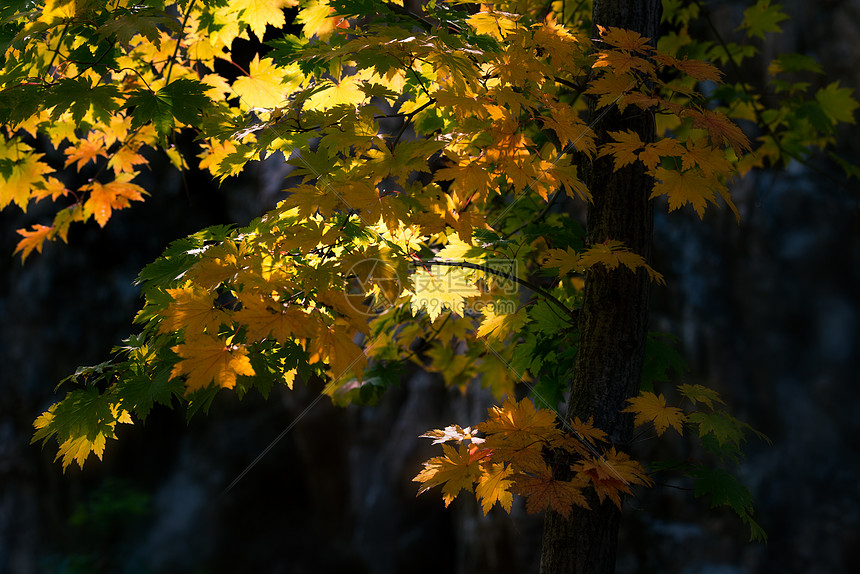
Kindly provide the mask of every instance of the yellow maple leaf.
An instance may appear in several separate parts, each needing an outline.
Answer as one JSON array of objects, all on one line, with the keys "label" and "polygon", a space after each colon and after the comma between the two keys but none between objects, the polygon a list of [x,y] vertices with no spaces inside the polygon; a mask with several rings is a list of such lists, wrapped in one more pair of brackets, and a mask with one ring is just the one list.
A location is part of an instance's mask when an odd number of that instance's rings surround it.
[{"label": "yellow maple leaf", "polygon": [[364,102],[367,98],[366,94],[361,90],[361,80],[353,76],[343,77],[340,81],[329,81],[322,84],[321,89],[306,100],[306,106],[308,109],[327,110],[336,106],[345,104],[353,106],[357,106]]},{"label": "yellow maple leaf", "polygon": [[504,308],[492,304],[483,310],[483,319],[476,332],[476,336],[485,338],[489,341],[502,342],[512,333],[516,331],[524,324],[530,320],[524,308],[519,308],[513,313],[504,312]]},{"label": "yellow maple leaf", "polygon": [[448,444],[442,444],[444,456],[435,457],[423,463],[425,468],[412,480],[422,483],[418,491],[419,495],[436,486],[442,485],[443,500],[446,507],[454,500],[461,490],[465,489],[471,492],[474,484],[481,477],[481,470],[478,457],[474,456],[477,452],[475,446],[462,444],[456,449]]},{"label": "yellow maple leaf", "polygon": [[172,348],[181,358],[171,372],[170,379],[186,374],[186,394],[206,387],[213,383],[222,388],[234,388],[237,375],[253,376],[255,372],[247,355],[247,351],[243,346],[231,345],[216,337],[206,334],[199,334]]},{"label": "yellow maple leaf", "polygon": [[640,151],[644,151],[645,144],[641,141],[639,135],[631,130],[611,132],[607,133],[616,141],[605,144],[598,154],[598,157],[609,155],[613,155],[614,169],[617,170],[636,161]]},{"label": "yellow maple leaf", "polygon": [[605,242],[591,246],[580,255],[579,264],[586,268],[592,267],[599,264],[612,271],[622,265],[635,272],[638,268],[643,268],[652,280],[660,284],[665,284],[662,275],[646,264],[643,257],[628,250],[620,240],[606,240]]},{"label": "yellow maple leaf", "polygon": [[659,181],[655,183],[650,199],[663,195],[667,195],[669,211],[673,211],[689,203],[700,217],[703,216],[708,203],[716,204],[715,190],[724,190],[725,186],[716,179],[705,177],[695,170],[687,170],[682,172],[658,167],[655,172],[655,178]]},{"label": "yellow maple leaf", "polygon": [[501,463],[486,465],[482,467],[476,490],[476,495],[480,502],[485,516],[497,501],[507,513],[511,512],[513,496],[509,489],[513,483],[511,476],[513,472],[510,466]]},{"label": "yellow maple leaf", "polygon": [[469,280],[469,274],[467,270],[460,267],[436,265],[432,265],[428,267],[419,267],[411,276],[413,287],[410,304],[413,315],[425,310],[433,323],[445,308],[463,316],[466,308],[465,299],[469,297],[480,295],[480,291]]},{"label": "yellow maple leaf", "polygon": [[0,175],[0,209],[13,202],[25,210],[31,197],[31,193],[39,194],[39,188],[45,186],[46,180],[44,176],[55,171],[39,160],[44,154],[22,152],[20,155],[16,154],[14,146],[4,149],[3,143],[0,141],[0,158],[14,160],[10,175],[6,176]]},{"label": "yellow maple leaf", "polygon": [[84,205],[84,217],[94,216],[99,225],[103,228],[111,216],[112,211],[126,208],[130,206],[130,201],[143,201],[143,196],[146,192],[139,186],[129,182],[137,174],[129,173],[121,173],[114,181],[104,184],[93,180],[78,191],[90,190],[90,194]]},{"label": "yellow maple leaf", "polygon": [[231,0],[230,5],[231,9],[237,12],[242,11],[240,19],[248,24],[253,33],[257,36],[258,40],[262,41],[268,24],[277,29],[283,27],[285,23],[283,9],[294,7],[298,4],[298,0]]},{"label": "yellow maple leaf", "polygon": [[326,41],[336,28],[346,28],[350,24],[342,18],[337,16],[332,16],[333,9],[329,6],[328,0],[311,0],[299,13],[295,22],[302,24],[302,31],[304,36],[308,38],[315,36],[322,41]]},{"label": "yellow maple leaf", "polygon": [[27,256],[35,249],[39,253],[41,253],[44,242],[50,238],[54,228],[38,224],[32,226],[32,231],[21,229],[16,230],[18,234],[23,236],[23,239],[19,241],[15,249],[14,253],[22,252],[21,256],[22,262],[26,260]]},{"label": "yellow maple leaf", "polygon": [[683,434],[683,425],[687,418],[683,411],[679,408],[667,406],[665,397],[661,393],[658,397],[655,393],[645,391],[636,397],[628,399],[629,405],[622,412],[635,413],[635,425],[639,426],[649,422],[653,423],[658,436],[662,435],[671,425],[679,434]]},{"label": "yellow maple leaf", "polygon": [[237,78],[232,85],[232,91],[240,99],[240,109],[247,111],[257,108],[270,110],[284,105],[287,97],[300,84],[300,77],[292,67],[288,68],[277,66],[271,58],[260,58],[257,53],[249,66],[249,75]]},{"label": "yellow maple leaf", "polygon": [[332,379],[323,392],[327,394],[333,393],[338,388],[338,383],[343,381],[348,373],[359,375],[367,365],[367,359],[362,349],[353,342],[351,334],[346,322],[340,320],[335,322],[334,326],[322,326],[317,330],[317,335],[307,342],[308,359],[309,363],[322,362],[329,366],[329,373]]},{"label": "yellow maple leaf", "polygon": [[511,32],[517,29],[516,15],[503,12],[491,11],[482,11],[467,18],[466,21],[474,30],[477,34],[483,34],[491,36],[497,40],[502,40]]}]

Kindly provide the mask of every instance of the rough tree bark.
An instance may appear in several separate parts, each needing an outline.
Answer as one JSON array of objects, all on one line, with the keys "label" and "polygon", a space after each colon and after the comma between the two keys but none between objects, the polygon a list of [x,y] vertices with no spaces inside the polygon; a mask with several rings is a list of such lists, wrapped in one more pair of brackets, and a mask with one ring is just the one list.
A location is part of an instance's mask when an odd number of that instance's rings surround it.
[{"label": "rough tree bark", "polygon": [[[586,281],[580,319],[580,341],[567,410],[567,419],[577,416],[584,420],[594,416],[594,425],[604,430],[618,448],[623,448],[633,431],[630,417],[620,413],[628,398],[638,393],[647,329],[649,281],[644,271],[634,273],[622,271],[591,271]],[[587,237],[590,244],[612,239],[621,240],[632,250],[648,259],[651,245],[653,212],[649,196],[653,183],[641,165],[632,165],[614,172],[611,158],[603,157],[584,169],[593,200],[588,210]],[[590,510],[575,507],[568,519],[549,511],[545,519],[541,560],[541,574],[612,574],[615,570],[620,512],[610,501],[600,503],[592,496]],[[660,0],[594,0],[593,24],[633,30],[656,41],[660,15]],[[654,115],[628,107],[623,114],[613,109],[593,126],[600,144],[609,140],[606,132],[630,129],[635,130],[643,142],[653,142],[655,136]]]}]

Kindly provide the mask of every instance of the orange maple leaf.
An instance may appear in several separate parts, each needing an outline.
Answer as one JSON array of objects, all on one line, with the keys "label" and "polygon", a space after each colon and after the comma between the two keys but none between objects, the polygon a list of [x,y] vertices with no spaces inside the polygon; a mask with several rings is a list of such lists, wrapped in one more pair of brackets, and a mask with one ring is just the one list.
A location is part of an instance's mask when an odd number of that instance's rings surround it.
[{"label": "orange maple leaf", "polygon": [[691,118],[693,127],[707,130],[712,142],[722,146],[729,145],[738,153],[751,150],[748,138],[736,124],[724,114],[709,110],[697,110],[686,107],[682,112],[681,116]]},{"label": "orange maple leaf", "polygon": [[639,396],[628,399],[629,405],[621,411],[635,414],[635,425],[639,426],[652,421],[659,437],[671,426],[680,434],[683,434],[683,424],[688,419],[680,408],[667,406],[665,397],[661,393],[659,396],[651,392],[643,391]]},{"label": "orange maple leaf", "polygon": [[600,51],[597,61],[593,65],[594,68],[607,67],[615,73],[627,73],[634,70],[643,72],[652,76],[655,71],[653,65],[645,59],[634,55],[627,51],[619,50]]},{"label": "orange maple leaf", "polygon": [[676,68],[691,77],[699,81],[711,81],[719,83],[722,79],[723,73],[717,68],[706,61],[694,59],[679,59],[665,53],[656,53],[654,56],[655,60],[662,65]]},{"label": "orange maple leaf", "polygon": [[95,180],[82,187],[80,191],[90,190],[90,196],[84,204],[84,217],[94,216],[99,225],[103,228],[111,216],[112,211],[126,208],[130,206],[130,201],[143,201],[143,196],[146,192],[140,186],[130,183],[135,174],[123,173],[113,181],[106,184],[102,184]]},{"label": "orange maple leaf", "polygon": [[316,321],[308,314],[297,308],[284,306],[273,301],[265,301],[260,295],[250,294],[242,294],[239,298],[242,304],[242,309],[234,314],[233,318],[238,322],[247,326],[247,341],[261,341],[271,336],[283,343],[290,339],[307,339],[312,337],[317,333],[318,327]]},{"label": "orange maple leaf", "polygon": [[230,318],[225,312],[215,307],[215,293],[210,291],[192,287],[175,288],[166,290],[173,300],[166,309],[158,313],[165,318],[159,325],[159,332],[164,333],[185,329],[186,337],[192,337],[207,331],[211,334],[216,333],[222,323],[230,323]]},{"label": "orange maple leaf", "polygon": [[16,230],[18,234],[24,237],[17,245],[14,253],[22,252],[21,256],[22,262],[26,260],[27,256],[35,249],[39,253],[41,253],[44,242],[49,239],[55,228],[37,224],[32,226],[32,231],[21,229]]},{"label": "orange maple leaf", "polygon": [[225,388],[234,388],[237,375],[253,376],[255,372],[251,364],[244,346],[232,345],[216,337],[206,334],[199,334],[172,348],[182,359],[174,367],[170,374],[171,379],[187,374],[186,385],[186,394],[213,384]]},{"label": "orange maple leaf", "polygon": [[518,402],[509,397],[501,407],[493,406],[488,410],[489,418],[478,425],[478,429],[488,435],[488,442],[491,437],[494,442],[502,440],[509,444],[525,445],[531,443],[542,443],[550,441],[562,433],[556,426],[556,412],[549,409],[537,409],[531,401],[527,398]]},{"label": "orange maple leaf", "polygon": [[608,497],[620,510],[621,506],[620,492],[631,494],[630,486],[636,484],[648,486],[652,483],[642,466],[637,461],[633,460],[624,452],[616,451],[615,447],[611,447],[602,457],[590,457],[582,460],[571,466],[581,480],[590,482],[601,502]]},{"label": "orange maple leaf", "polygon": [[80,170],[84,165],[90,161],[94,161],[98,156],[107,157],[107,152],[103,136],[92,131],[86,138],[80,140],[77,145],[71,146],[65,149],[64,152],[67,156],[64,167],[77,163],[76,169]]},{"label": "orange maple leaf", "polygon": [[588,483],[583,479],[578,477],[571,481],[558,480],[553,477],[551,469],[544,463],[542,467],[528,474],[520,474],[515,477],[515,493],[527,497],[526,504],[527,513],[535,513],[550,508],[567,518],[573,506],[576,505],[589,509],[587,501],[582,493],[582,488]]}]

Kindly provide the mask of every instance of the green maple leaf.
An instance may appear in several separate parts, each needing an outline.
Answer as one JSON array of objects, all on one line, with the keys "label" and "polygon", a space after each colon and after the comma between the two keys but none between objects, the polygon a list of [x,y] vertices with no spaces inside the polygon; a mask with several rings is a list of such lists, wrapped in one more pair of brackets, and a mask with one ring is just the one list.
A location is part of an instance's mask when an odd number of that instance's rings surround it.
[{"label": "green maple leaf", "polygon": [[71,111],[73,120],[76,124],[80,124],[83,118],[89,111],[91,107],[96,120],[106,123],[110,123],[110,113],[120,108],[118,101],[120,95],[119,88],[112,84],[105,84],[93,85],[91,80],[86,78],[67,78],[59,81],[51,87],[44,97],[45,108],[54,108],[51,114],[53,120],[57,120],[65,111]]},{"label": "green maple leaf", "polygon": [[173,33],[178,33],[180,29],[179,23],[162,10],[137,6],[126,9],[118,9],[114,13],[119,15],[97,29],[97,33],[104,38],[115,37],[117,41],[124,45],[128,45],[133,37],[139,34],[155,44],[160,45],[161,30],[166,27]]},{"label": "green maple leaf", "polygon": [[728,506],[746,523],[751,527],[751,540],[766,540],[767,536],[763,529],[752,519],[753,508],[752,497],[748,489],[732,475],[721,469],[709,469],[698,465],[688,475],[697,479],[694,489],[695,497],[710,495],[711,499],[711,508],[722,506]]},{"label": "green maple leaf", "polygon": [[754,37],[758,37],[764,39],[764,34],[770,32],[782,32],[778,22],[788,19],[787,15],[783,13],[780,5],[770,5],[770,0],[758,0],[755,6],[750,7],[744,11],[744,19],[739,29],[746,29],[749,36]]},{"label": "green maple leaf", "polygon": [[151,122],[160,137],[165,138],[172,130],[174,126],[174,117],[172,113],[172,99],[161,91],[157,92],[146,90],[135,90],[130,95],[124,107],[130,110],[131,116],[131,128],[136,129]]},{"label": "green maple leaf", "polygon": [[181,397],[185,390],[184,385],[180,379],[170,379],[170,368],[161,366],[154,374],[148,373],[137,373],[122,381],[122,385],[117,387],[117,397],[121,400],[123,408],[132,411],[143,420],[147,417],[153,405],[157,403],[170,406],[174,397]]},{"label": "green maple leaf", "polygon": [[172,81],[158,92],[170,100],[173,117],[180,122],[191,125],[196,125],[202,116],[202,111],[212,107],[212,102],[205,94],[209,87],[198,81],[186,78]]},{"label": "green maple leaf", "polygon": [[842,122],[855,124],[854,111],[860,105],[852,96],[852,90],[848,88],[839,88],[839,81],[832,83],[825,88],[818,90],[815,97],[824,112],[834,123]]}]

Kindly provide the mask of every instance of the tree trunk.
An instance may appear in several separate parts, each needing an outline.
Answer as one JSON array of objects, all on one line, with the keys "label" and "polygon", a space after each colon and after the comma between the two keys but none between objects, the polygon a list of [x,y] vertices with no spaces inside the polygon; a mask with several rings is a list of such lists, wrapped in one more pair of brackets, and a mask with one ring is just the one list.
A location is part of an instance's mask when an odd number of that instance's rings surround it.
[{"label": "tree trunk", "polygon": [[[604,430],[619,449],[629,440],[632,429],[630,417],[620,413],[628,398],[638,393],[646,339],[649,280],[643,269],[635,273],[620,267],[613,271],[593,268],[586,279],[580,322],[580,342],[572,379],[567,417],[594,418],[595,426]],[[608,239],[622,240],[628,248],[648,259],[651,247],[653,212],[649,197],[653,183],[640,162],[614,172],[612,158],[604,157],[585,167],[586,181],[594,199],[588,210],[587,235],[589,243],[600,243]],[[599,503],[594,495],[589,501],[591,510],[575,507],[568,520],[549,510],[545,520],[541,561],[541,574],[613,574],[615,569],[620,511],[609,501]],[[659,22],[660,0],[594,0],[593,24],[629,29],[656,40]],[[630,129],[636,131],[643,142],[654,142],[655,130],[653,114],[631,107],[622,114],[615,109],[606,114],[593,128],[598,138],[598,147],[609,140],[606,132]]]}]

